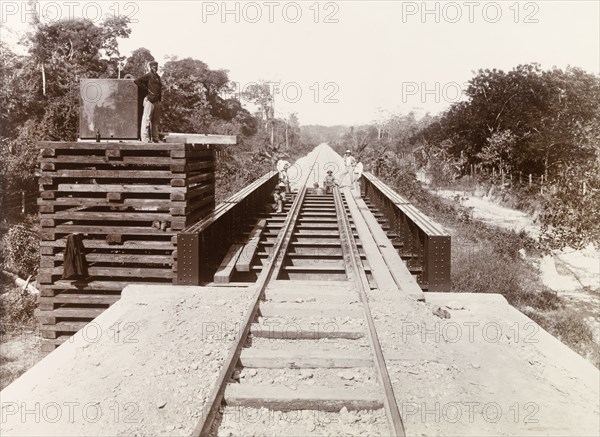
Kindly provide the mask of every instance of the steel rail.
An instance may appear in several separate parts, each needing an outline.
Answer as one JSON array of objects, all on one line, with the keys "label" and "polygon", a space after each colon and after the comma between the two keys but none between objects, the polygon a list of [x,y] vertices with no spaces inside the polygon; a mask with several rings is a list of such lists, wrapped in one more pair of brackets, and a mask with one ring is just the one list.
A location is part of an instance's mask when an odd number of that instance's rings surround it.
[{"label": "steel rail", "polygon": [[[397,403],[377,333],[375,325],[368,303],[368,299],[365,291],[370,288],[364,269],[360,268],[361,262],[360,255],[353,234],[348,217],[345,211],[339,188],[335,186],[334,191],[334,197],[338,216],[341,220],[340,235],[342,238],[342,246],[349,255],[343,258],[348,258],[353,274],[355,283],[359,293],[368,326],[368,333],[369,341],[375,356],[377,372],[381,386],[384,391],[384,404],[386,411],[390,428],[394,436],[403,437],[406,435],[403,423]],[[349,195],[350,191],[348,188],[345,195]]]},{"label": "steel rail", "polygon": [[256,318],[261,300],[270,281],[278,276],[297,221],[306,192],[306,184],[313,171],[319,155],[318,153],[309,171],[303,180],[285,221],[278,235],[272,254],[260,274],[255,285],[255,292],[250,305],[250,309],[246,314],[242,324],[242,328],[237,334],[236,339],[222,367],[214,389],[204,410],[203,416],[191,434],[191,437],[210,436],[214,421],[222,404],[225,390],[228,382],[232,377],[243,347],[249,334],[251,325]]}]

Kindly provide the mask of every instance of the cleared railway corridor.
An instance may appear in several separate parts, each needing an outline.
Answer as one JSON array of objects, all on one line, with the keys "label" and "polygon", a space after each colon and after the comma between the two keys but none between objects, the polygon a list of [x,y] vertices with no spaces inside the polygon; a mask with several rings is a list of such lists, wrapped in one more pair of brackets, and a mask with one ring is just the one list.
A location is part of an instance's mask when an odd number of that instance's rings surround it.
[{"label": "cleared railway corridor", "polygon": [[[368,265],[369,256],[359,253],[356,240],[361,240],[349,218],[351,209],[357,210],[351,188],[344,189],[345,203],[339,188],[335,187],[332,194],[307,194],[307,187],[304,182],[299,187],[292,204],[286,212],[286,219],[278,229],[274,250],[266,258],[262,257],[254,303],[244,322],[236,344],[224,366],[211,400],[212,408],[195,431],[195,435],[208,435],[214,432],[221,402],[229,408],[268,408],[275,411],[305,411],[334,413],[351,410],[365,410],[374,417],[383,416],[378,410],[384,410],[389,427],[381,433],[388,435],[405,435],[404,429],[366,297],[370,284],[366,276],[367,269],[376,278]],[[288,385],[256,384],[240,381],[240,373],[255,368],[253,375],[265,373],[274,368],[291,368],[296,374],[296,378],[288,381]],[[370,384],[360,383],[350,376],[340,381],[336,370],[346,368],[366,374]],[[312,280],[325,281],[326,295],[321,297],[320,288],[310,284]],[[326,344],[344,340],[345,350],[333,350]],[[314,172],[320,153],[303,177],[307,181]],[[297,297],[297,289],[310,292],[306,300]],[[272,296],[286,297],[286,303],[272,303]],[[298,242],[303,242],[307,251],[296,252]],[[363,344],[352,340],[368,339],[366,351]],[[268,349],[260,343],[261,339],[270,340]],[[313,342],[311,352],[306,350],[306,342]],[[299,357],[298,350],[305,350],[306,355]],[[301,384],[306,379],[310,379],[311,385]],[[231,416],[231,412],[223,412],[223,417]],[[273,433],[273,429],[264,429],[265,433]],[[310,376],[305,372],[311,368]],[[400,287],[393,286],[400,293]]]}]

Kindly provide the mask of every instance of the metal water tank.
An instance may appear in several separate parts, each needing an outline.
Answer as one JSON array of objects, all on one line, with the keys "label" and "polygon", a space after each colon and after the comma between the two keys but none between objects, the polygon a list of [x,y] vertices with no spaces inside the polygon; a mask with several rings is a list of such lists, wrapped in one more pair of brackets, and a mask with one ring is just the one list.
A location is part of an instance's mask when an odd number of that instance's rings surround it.
[{"label": "metal water tank", "polygon": [[96,139],[135,140],[139,138],[138,88],[132,79],[80,79],[80,122],[79,135],[80,139]]}]

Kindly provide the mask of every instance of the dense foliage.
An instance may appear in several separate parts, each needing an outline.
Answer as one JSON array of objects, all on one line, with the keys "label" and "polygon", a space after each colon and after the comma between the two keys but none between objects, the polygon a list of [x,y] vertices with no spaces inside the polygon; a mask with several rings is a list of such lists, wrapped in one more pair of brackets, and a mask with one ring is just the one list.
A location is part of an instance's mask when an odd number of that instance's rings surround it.
[{"label": "dense foliage", "polygon": [[443,147],[456,159],[462,159],[465,172],[469,164],[479,164],[489,168],[494,166],[535,174],[556,175],[561,164],[574,164],[587,161],[592,153],[589,130],[597,125],[600,114],[600,78],[576,68],[543,70],[536,64],[519,66],[508,72],[500,70],[479,70],[465,91],[468,101],[455,104],[435,122],[421,133],[423,140],[432,147]]},{"label": "dense foliage", "polygon": [[[2,190],[2,202],[8,212],[3,219],[10,220],[17,218],[22,208],[13,208],[12,197],[22,191],[33,194],[37,189],[35,170],[37,163],[37,141],[44,140],[68,141],[77,139],[78,119],[79,79],[93,77],[114,77],[123,58],[119,55],[117,39],[129,36],[128,19],[121,17],[110,17],[98,26],[89,20],[73,19],[44,24],[34,20],[26,42],[28,55],[17,55],[0,42],[1,73],[3,85],[0,89],[2,101],[0,108],[0,152],[3,158],[0,167],[0,175]],[[35,209],[35,198],[28,195],[27,203]]]},{"label": "dense foliage", "polygon": [[[0,41],[0,77],[3,85],[0,89],[0,155],[0,206],[3,211],[1,229],[6,235],[4,241],[4,266],[23,275],[35,273],[37,266],[37,236],[35,227],[22,224],[27,214],[37,213],[37,184],[36,175],[38,153],[37,142],[41,140],[72,141],[78,138],[79,98],[79,83],[82,78],[115,78],[128,76],[139,77],[147,72],[148,61],[156,60],[149,49],[143,47],[133,51],[129,57],[121,56],[118,40],[131,34],[128,18],[111,16],[98,25],[87,19],[68,19],[45,24],[36,19],[31,20],[29,31],[24,41],[28,53],[20,56]],[[161,131],[237,135],[236,153],[223,153],[219,160],[217,194],[218,200],[226,197],[272,168],[277,160],[283,158],[292,159],[308,151],[312,146],[301,144],[299,121],[295,113],[284,119],[275,117],[274,100],[269,87],[263,82],[247,88],[242,95],[235,95],[236,84],[229,79],[227,71],[210,69],[207,64],[197,59],[172,57],[163,62],[159,71],[163,82],[163,116],[161,120]],[[254,115],[244,107],[244,102],[257,107]]]},{"label": "dense foliage", "polygon": [[510,72],[498,70],[481,70],[470,82],[466,92],[469,100],[455,105],[421,133],[425,147],[443,149],[457,164],[458,174],[466,174],[471,164],[489,171],[502,172],[517,179],[517,174],[532,174],[538,176],[547,189],[542,191],[543,212],[542,217],[543,230],[541,241],[547,249],[562,247],[566,244],[577,247],[593,242],[600,243],[600,183],[600,77],[575,68],[543,70],[537,65],[519,65]]},{"label": "dense foliage", "polygon": [[562,172],[556,176],[556,193],[544,198],[544,212],[542,218],[543,227],[542,240],[545,246],[551,249],[560,249],[566,244],[576,248],[580,248],[590,243],[600,244],[600,164],[596,159],[577,166],[564,166]]}]

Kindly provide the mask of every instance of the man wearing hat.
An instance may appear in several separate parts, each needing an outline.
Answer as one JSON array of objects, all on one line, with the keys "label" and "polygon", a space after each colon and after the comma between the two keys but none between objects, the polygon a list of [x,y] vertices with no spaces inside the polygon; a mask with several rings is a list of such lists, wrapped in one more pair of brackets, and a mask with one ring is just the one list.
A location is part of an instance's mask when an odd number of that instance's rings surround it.
[{"label": "man wearing hat", "polygon": [[340,184],[341,184],[345,176],[349,174],[350,176],[350,187],[354,187],[354,168],[356,165],[356,159],[352,155],[350,150],[346,150],[344,157],[345,170],[340,176]]},{"label": "man wearing hat", "polygon": [[279,185],[275,187],[275,188],[273,196],[275,202],[274,209],[277,213],[282,213],[283,211],[283,206],[284,196],[281,191],[282,191],[280,186]]},{"label": "man wearing hat", "polygon": [[283,168],[280,172],[279,176],[280,186],[282,187],[286,194],[287,194],[291,193],[290,180],[288,173],[288,170],[290,166],[289,162],[286,162],[283,167]]},{"label": "man wearing hat", "polygon": [[323,184],[325,188],[325,193],[328,194],[332,193],[333,187],[335,184],[335,179],[333,175],[333,171],[331,170],[327,170],[327,175],[324,180]]},{"label": "man wearing hat", "polygon": [[159,142],[159,129],[160,109],[162,94],[162,85],[160,77],[157,73],[158,67],[158,62],[154,61],[149,62],[150,72],[142,76],[134,81],[138,87],[147,92],[143,105],[144,109],[142,119],[140,136],[142,142]]},{"label": "man wearing hat", "polygon": [[288,187],[289,186],[282,182],[281,181],[278,185],[278,186],[280,190],[283,202],[284,202],[288,199],[287,198],[286,194],[288,193],[287,189]]}]

